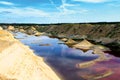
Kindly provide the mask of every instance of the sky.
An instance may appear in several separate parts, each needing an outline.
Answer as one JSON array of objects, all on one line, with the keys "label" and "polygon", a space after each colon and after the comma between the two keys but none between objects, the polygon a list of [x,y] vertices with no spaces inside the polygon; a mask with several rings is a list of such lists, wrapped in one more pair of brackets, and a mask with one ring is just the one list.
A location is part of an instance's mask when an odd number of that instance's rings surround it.
[{"label": "sky", "polygon": [[52,23],[71,23],[96,22],[113,22],[120,21],[120,0],[0,0],[0,23],[37,23],[41,24]]}]

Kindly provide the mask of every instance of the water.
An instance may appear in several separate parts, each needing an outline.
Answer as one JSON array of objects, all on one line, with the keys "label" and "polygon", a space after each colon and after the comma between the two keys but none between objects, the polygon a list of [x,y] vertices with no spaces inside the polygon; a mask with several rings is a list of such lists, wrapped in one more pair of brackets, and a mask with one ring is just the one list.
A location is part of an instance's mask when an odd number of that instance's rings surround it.
[{"label": "water", "polygon": [[81,60],[85,58],[86,56],[87,58],[86,60],[90,59],[94,59],[98,57],[98,55],[94,54],[91,53],[94,51],[90,50],[86,52],[84,52],[81,50],[70,48],[66,45],[64,44],[60,44],[58,43],[63,43],[63,42],[56,38],[51,38],[47,36],[38,36],[40,37],[26,35],[26,34],[18,32],[18,34],[17,32],[15,38],[19,39],[20,41],[26,45],[27,45],[32,49],[33,49],[37,56],[38,55],[44,57],[52,57],[54,56],[59,57],[74,58],[78,58],[80,59],[81,57]]},{"label": "water", "polygon": [[97,73],[101,73],[101,71],[111,71],[115,73],[111,75],[111,76],[100,79],[103,80],[119,80],[118,78],[120,74],[120,71],[116,71],[120,69],[120,58],[117,58],[111,55],[105,54],[109,57],[111,57],[111,59],[107,61],[104,61],[96,63],[94,66],[83,69],[77,67],[76,65],[81,63],[84,62],[96,59],[97,57],[98,59],[98,55],[92,54],[92,50],[90,50],[84,53],[82,50],[75,49],[71,48],[64,44],[58,44],[62,42],[59,39],[55,38],[51,38],[47,36],[41,36],[37,37],[35,36],[31,36],[18,32],[19,33],[15,33],[15,37],[19,39],[20,41],[26,45],[28,45],[33,51],[34,49],[35,54],[39,56],[44,57],[46,63],[50,65],[54,71],[64,79],[62,80],[88,80],[84,77],[94,75]]}]

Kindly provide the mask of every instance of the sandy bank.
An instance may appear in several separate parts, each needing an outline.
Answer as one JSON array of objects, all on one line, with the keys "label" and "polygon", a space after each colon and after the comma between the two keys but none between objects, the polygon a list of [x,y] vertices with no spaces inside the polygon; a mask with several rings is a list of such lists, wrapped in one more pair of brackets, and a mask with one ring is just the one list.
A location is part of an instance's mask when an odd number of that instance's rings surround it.
[{"label": "sandy bank", "polygon": [[0,80],[60,80],[60,79],[51,68],[47,65],[45,63],[42,58],[35,55],[32,50],[28,49],[30,48],[26,46],[19,42],[18,40],[14,39],[14,37],[9,32],[2,30],[0,30]]}]

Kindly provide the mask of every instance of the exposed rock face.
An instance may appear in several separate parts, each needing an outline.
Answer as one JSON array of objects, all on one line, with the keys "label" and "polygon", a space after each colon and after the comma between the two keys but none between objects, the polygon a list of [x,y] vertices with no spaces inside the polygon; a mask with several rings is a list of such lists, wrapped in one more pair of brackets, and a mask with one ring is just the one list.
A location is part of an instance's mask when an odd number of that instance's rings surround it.
[{"label": "exposed rock face", "polygon": [[26,33],[30,35],[33,35],[38,36],[43,35],[43,34],[37,31],[35,27],[31,26],[32,27],[27,27],[29,28],[25,29],[21,27],[20,29],[18,28],[20,32],[22,32]]},{"label": "exposed rock face", "polygon": [[[120,32],[120,23],[111,23],[113,24],[108,23],[98,24],[100,23],[96,24],[92,24],[93,23],[89,24],[65,24],[53,25],[49,25],[49,27],[43,27],[45,28],[39,27],[39,30],[43,30],[43,28],[45,32],[55,32],[59,35],[61,34],[65,35],[75,37],[73,36],[80,35],[76,37],[78,38],[79,37],[92,39],[100,39],[105,38],[116,39],[120,41],[120,36],[119,38]],[[106,40],[105,41],[102,40],[105,44]]]},{"label": "exposed rock face", "polygon": [[45,64],[42,58],[35,55],[32,50],[28,49],[30,48],[20,43],[18,40],[14,39],[14,37],[10,33],[6,31],[0,30],[0,80],[60,80],[60,79],[52,70],[49,66]]}]

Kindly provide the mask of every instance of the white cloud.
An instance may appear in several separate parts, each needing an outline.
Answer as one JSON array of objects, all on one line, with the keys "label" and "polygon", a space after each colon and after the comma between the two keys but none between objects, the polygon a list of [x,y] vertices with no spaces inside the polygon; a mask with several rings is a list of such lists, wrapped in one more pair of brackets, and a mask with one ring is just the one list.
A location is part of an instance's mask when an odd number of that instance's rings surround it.
[{"label": "white cloud", "polygon": [[81,2],[92,3],[100,3],[108,1],[106,0],[72,0],[75,1]]},{"label": "white cloud", "polygon": [[62,3],[59,7],[59,8],[61,11],[61,15],[75,14],[84,13],[88,11],[88,10],[81,8],[80,9],[80,5],[70,4],[65,1],[67,0],[61,0]]},{"label": "white cloud", "polygon": [[14,22],[42,22],[47,23],[43,21],[52,22],[58,22],[63,21],[67,19],[68,21],[71,20],[78,18],[79,17],[75,15],[80,15],[80,14],[88,12],[88,10],[84,9],[81,8],[80,5],[71,4],[66,2],[66,0],[61,0],[62,4],[59,6],[58,6],[55,4],[54,4],[53,0],[50,0],[52,5],[54,5],[57,10],[53,12],[46,12],[46,11],[31,7],[23,7],[25,8],[21,7],[23,8],[18,7],[14,7],[12,6],[8,8],[2,7],[0,7],[0,20],[4,22],[6,21],[9,22],[7,21]]},{"label": "white cloud", "polygon": [[[82,9],[78,8],[78,6],[74,4],[67,3],[67,0],[61,0],[61,5],[57,7],[53,0],[49,0],[49,2],[60,12],[54,12],[49,14],[55,14],[58,16],[59,15],[60,16],[72,14],[81,13],[87,12],[87,10],[86,9]],[[52,15],[52,16],[53,16],[54,15]]]},{"label": "white cloud", "polygon": [[61,0],[61,4],[62,3],[58,8],[56,5],[53,0],[49,0],[49,2],[60,12],[58,13],[56,12],[51,14],[55,14],[63,15],[68,14],[72,14],[76,12],[73,10],[67,9],[67,7],[70,7],[75,5],[66,3],[66,0]]},{"label": "white cloud", "polygon": [[0,1],[0,4],[7,5],[16,5],[14,3],[5,1]]},{"label": "white cloud", "polygon": [[56,5],[53,0],[49,0],[50,4],[51,3],[59,12],[60,10]]},{"label": "white cloud", "polygon": [[[11,17],[42,17],[49,16],[47,13],[41,10],[29,7],[23,8],[18,8],[15,7],[11,8],[0,8],[0,13],[3,13],[0,15],[4,16]],[[2,15],[3,14],[5,15]]]},{"label": "white cloud", "polygon": [[59,8],[65,10],[67,6],[68,7],[74,6],[76,5],[66,3],[66,0],[61,0],[62,2],[62,6],[61,4]]}]

